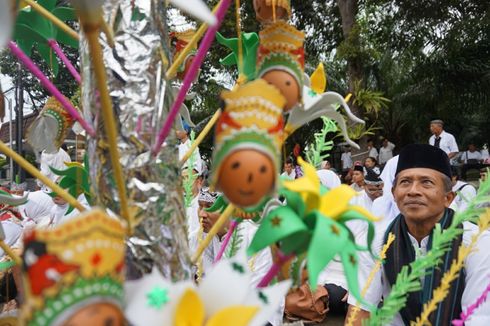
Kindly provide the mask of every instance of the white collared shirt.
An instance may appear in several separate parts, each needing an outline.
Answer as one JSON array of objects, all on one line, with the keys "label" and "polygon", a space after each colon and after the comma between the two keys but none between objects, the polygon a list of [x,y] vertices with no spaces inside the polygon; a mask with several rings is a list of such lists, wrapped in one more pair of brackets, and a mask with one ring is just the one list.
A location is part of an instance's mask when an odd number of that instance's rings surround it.
[{"label": "white collared shirt", "polygon": [[477,159],[475,160],[481,161],[482,159],[482,154],[478,151],[470,152],[472,151],[466,151],[462,153],[461,160],[466,164],[467,164],[469,159]]},{"label": "white collared shirt", "polygon": [[[490,247],[490,234],[487,230],[478,238],[475,249],[464,261],[465,269],[465,286],[461,300],[463,311],[469,305],[474,303],[478,297],[482,294],[485,286],[489,283],[490,267],[490,251],[486,249]],[[382,297],[387,297],[391,288],[383,269],[375,277],[364,299],[373,306],[377,306]],[[478,308],[466,324],[471,326],[490,325],[490,300],[488,300]],[[359,279],[360,287],[362,289],[374,264],[374,262],[370,255],[362,253],[359,257]],[[382,247],[385,232],[390,223],[382,223],[376,226],[376,234],[372,249],[378,254]],[[464,245],[469,245],[472,236],[478,232],[478,227],[471,223],[463,222],[464,232],[462,241]],[[419,255],[425,255],[427,250],[427,245],[429,237],[422,239],[420,246],[415,238],[410,235],[411,241],[414,247],[419,249]],[[398,312],[392,321],[389,325],[404,325],[401,317]],[[353,296],[349,296],[348,303],[352,305],[356,305],[356,300]],[[364,305],[363,310],[369,310]],[[360,243],[362,246],[366,243]]]},{"label": "white collared shirt", "polygon": [[285,170],[281,175],[281,177],[285,177],[290,180],[294,180],[296,177],[296,173],[294,167],[291,172],[291,173],[288,174]]},{"label": "white collared shirt", "polygon": [[369,157],[372,157],[376,159],[377,161],[378,157],[378,152],[376,148],[374,147],[372,147],[369,151]]},{"label": "white collared shirt", "polygon": [[386,147],[382,146],[379,151],[379,164],[383,164],[393,157],[393,150],[395,147],[394,143],[388,142],[388,144]]},{"label": "white collared shirt", "polygon": [[475,188],[472,185],[458,180],[454,186],[453,185],[452,191],[456,193],[456,196],[453,202],[456,206],[453,210],[460,212],[464,211],[467,207],[469,202],[475,197],[477,193]]},{"label": "white collared shirt", "polygon": [[[459,152],[458,146],[454,136],[451,134],[444,131],[443,130],[439,136],[441,139],[439,144],[439,148],[443,150],[446,154]],[[429,140],[429,144],[433,146],[434,146],[436,137],[435,135],[432,135]]]}]

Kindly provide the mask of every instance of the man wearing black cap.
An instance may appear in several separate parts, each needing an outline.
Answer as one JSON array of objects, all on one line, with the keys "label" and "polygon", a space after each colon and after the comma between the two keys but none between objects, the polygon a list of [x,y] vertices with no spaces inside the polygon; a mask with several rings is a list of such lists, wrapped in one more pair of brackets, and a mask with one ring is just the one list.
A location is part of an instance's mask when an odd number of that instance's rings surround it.
[{"label": "man wearing black cap", "polygon": [[365,185],[364,178],[364,167],[361,165],[355,165],[353,169],[352,178],[352,182],[351,186],[354,190],[358,192],[363,190]]},{"label": "man wearing black cap", "polygon": [[[387,297],[402,267],[409,264],[419,257],[425,255],[431,249],[432,233],[436,223],[440,223],[442,229],[447,228],[453,220],[454,212],[448,208],[454,198],[454,194],[451,190],[451,171],[448,156],[441,150],[431,145],[407,145],[400,154],[392,192],[400,213],[392,222],[378,225],[372,250],[379,252],[389,232],[395,233],[395,240],[389,248],[383,268],[375,277],[365,297],[366,302],[375,307],[382,301],[382,297]],[[450,325],[452,320],[459,317],[462,308],[474,302],[483,291],[482,284],[487,284],[490,267],[490,250],[475,250],[464,261],[465,270],[451,283],[448,295],[429,318],[432,325]],[[463,234],[454,239],[450,250],[443,256],[439,265],[429,269],[425,278],[421,279],[422,291],[410,292],[406,303],[392,321],[391,325],[408,325],[421,315],[423,304],[431,299],[433,290],[439,286],[441,277],[449,268],[452,262],[457,256],[458,249],[461,244],[468,245],[472,237],[478,230],[476,226],[470,223],[462,223]],[[467,325],[490,325],[490,300],[477,309]],[[375,262],[368,256],[361,257],[359,279],[362,287]],[[490,233],[484,233],[477,241],[476,248],[488,248],[490,244]],[[360,319],[369,317],[368,307],[363,307],[357,321],[361,325]],[[355,304],[355,298],[349,297],[349,304]]]},{"label": "man wearing black cap", "polygon": [[376,172],[371,169],[366,169],[366,173],[364,176],[364,189],[358,193],[358,195],[351,200],[351,204],[360,206],[373,213],[372,210],[372,205],[374,200],[383,195],[383,181]]},{"label": "man wearing black cap", "polygon": [[429,142],[430,145],[437,147],[443,150],[448,156],[451,160],[459,151],[458,146],[454,136],[451,134],[443,130],[444,122],[438,119],[436,120],[432,120],[430,124],[430,130],[433,135],[430,137]]}]

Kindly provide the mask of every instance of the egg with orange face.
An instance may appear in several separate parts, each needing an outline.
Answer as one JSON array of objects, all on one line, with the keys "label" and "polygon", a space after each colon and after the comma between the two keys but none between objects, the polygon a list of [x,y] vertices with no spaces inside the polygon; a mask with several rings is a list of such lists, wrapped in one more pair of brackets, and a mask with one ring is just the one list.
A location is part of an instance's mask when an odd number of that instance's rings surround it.
[{"label": "egg with orange face", "polygon": [[228,200],[236,206],[241,207],[252,207],[260,204],[267,195],[273,191],[276,179],[276,169],[270,157],[259,151],[252,149],[242,149],[230,153],[223,161],[220,167],[217,186],[224,194]]},{"label": "egg with orange face", "polygon": [[288,112],[298,104],[301,98],[300,86],[295,78],[291,74],[283,70],[278,69],[274,70],[270,70],[260,77],[270,84],[274,86],[279,90],[286,100],[284,111]]}]

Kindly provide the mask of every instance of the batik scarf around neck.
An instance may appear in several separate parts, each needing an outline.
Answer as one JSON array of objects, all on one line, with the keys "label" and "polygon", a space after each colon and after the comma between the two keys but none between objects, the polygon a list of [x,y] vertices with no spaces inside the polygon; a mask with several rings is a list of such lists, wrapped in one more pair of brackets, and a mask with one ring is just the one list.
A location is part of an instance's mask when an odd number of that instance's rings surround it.
[{"label": "batik scarf around neck", "polygon": [[[462,242],[462,233],[453,241],[449,251],[443,256],[440,263],[428,270],[424,280],[423,290],[409,293],[407,302],[400,312],[405,325],[410,325],[410,321],[414,321],[421,315],[423,304],[428,302],[432,297],[433,290],[440,286],[442,276],[450,267],[453,261],[457,257],[458,249]],[[391,224],[385,235],[385,244],[388,235],[391,231],[395,236],[395,240],[388,250],[386,259],[384,265],[384,270],[387,278],[391,286],[395,284],[397,276],[403,266],[408,265],[415,260],[416,254],[408,233],[408,228],[404,216],[400,214]],[[429,316],[429,321],[434,325],[450,325],[452,320],[461,314],[461,299],[465,284],[465,274],[463,269],[458,278],[453,281],[449,292],[443,301],[438,305],[436,310]],[[442,229],[446,229],[451,225],[455,211],[446,208],[444,215],[439,222]],[[428,240],[427,252],[431,249],[432,243],[432,232]],[[462,224],[458,227],[462,228]]]}]

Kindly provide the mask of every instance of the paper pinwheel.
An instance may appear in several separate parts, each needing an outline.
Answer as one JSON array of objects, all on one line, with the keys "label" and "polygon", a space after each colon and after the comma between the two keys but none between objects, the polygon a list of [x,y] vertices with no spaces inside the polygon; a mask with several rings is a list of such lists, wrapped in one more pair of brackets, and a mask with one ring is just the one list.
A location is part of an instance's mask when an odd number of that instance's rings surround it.
[{"label": "paper pinwheel", "polygon": [[236,259],[222,260],[205,276],[200,285],[196,287],[193,282],[187,281],[172,284],[170,281],[163,279],[159,272],[155,270],[150,274],[139,280],[127,282],[126,289],[127,308],[126,315],[130,322],[137,326],[143,325],[147,326],[160,325],[193,326],[246,325],[261,326],[266,324],[268,320],[276,311],[289,288],[290,282],[282,282],[271,287],[262,289],[257,289],[250,286],[251,276],[248,271],[245,254],[239,254]]},{"label": "paper pinwheel", "polygon": [[[30,57],[34,46],[42,58],[51,69],[55,77],[58,73],[59,67],[52,47],[58,45],[52,42],[53,40],[78,49],[78,42],[41,15],[30,7],[26,7],[19,12],[15,26],[14,34],[14,38],[19,47]],[[56,7],[57,0],[39,0],[37,3],[62,21],[73,21],[77,19],[74,9],[69,7]]]},{"label": "paper pinwheel", "polygon": [[[58,170],[54,168],[50,167],[51,171],[57,175],[62,177],[58,183],[61,188],[68,190],[69,194],[76,198],[83,193],[88,203],[91,203],[91,194],[90,189],[88,167],[88,161],[86,155],[84,165],[77,162],[64,163],[68,168],[64,170]],[[74,208],[70,205],[66,213],[67,214],[72,212]],[[55,193],[50,193],[51,197],[55,195]]]},{"label": "paper pinwheel", "polygon": [[324,92],[326,85],[326,80],[324,76],[324,71],[323,64],[320,64],[311,77],[311,87],[305,85],[303,89],[303,105],[298,105],[291,111],[284,131],[289,135],[301,126],[322,116],[325,116],[336,121],[345,140],[352,146],[359,149],[359,146],[348,137],[346,124],[344,118],[337,110],[339,106],[343,107],[349,119],[354,122],[364,124],[365,122],[354,115],[351,111],[343,97],[339,94],[335,92]]},{"label": "paper pinwheel", "polygon": [[[361,300],[357,277],[358,266],[357,255],[357,250],[370,250],[370,246],[374,236],[374,228],[371,222],[377,219],[363,208],[349,205],[349,201],[357,194],[352,188],[345,185],[329,190],[320,184],[320,181],[313,166],[305,162],[299,156],[298,160],[305,172],[304,177],[291,181],[283,181],[279,194],[285,195],[287,204],[272,210],[264,218],[248,250],[248,254],[251,255],[279,241],[281,251],[286,255],[299,255],[306,252],[307,266],[310,282],[315,285],[319,274],[336,255],[340,256],[344,269],[350,292],[359,300]],[[354,237],[345,223],[353,220],[367,221],[368,225],[368,247],[362,247],[355,243]]]},{"label": "paper pinwheel", "polygon": [[[248,81],[254,80],[256,76],[256,67],[257,51],[259,44],[259,37],[257,33],[242,33],[243,62],[243,67],[238,67],[239,73],[246,77]],[[216,38],[219,43],[229,48],[232,52],[222,59],[220,59],[220,63],[226,66],[231,65],[239,65],[238,51],[238,38],[226,38],[219,33],[217,33]]]}]

